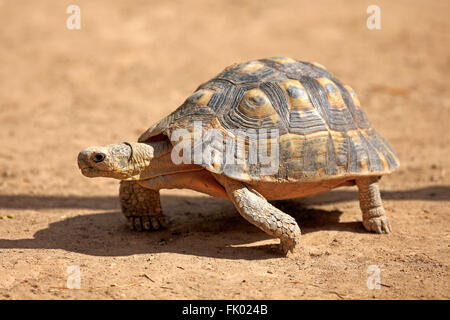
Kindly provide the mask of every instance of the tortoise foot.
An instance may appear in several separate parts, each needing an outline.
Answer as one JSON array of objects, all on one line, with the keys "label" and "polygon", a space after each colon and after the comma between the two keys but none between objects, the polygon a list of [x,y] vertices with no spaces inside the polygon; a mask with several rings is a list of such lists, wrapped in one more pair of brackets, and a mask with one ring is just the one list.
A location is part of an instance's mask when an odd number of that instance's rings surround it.
[{"label": "tortoise foot", "polygon": [[391,228],[388,220],[386,216],[381,216],[379,217],[374,217],[363,221],[363,226],[364,226],[366,230],[374,232],[380,234],[388,234],[391,232]]}]

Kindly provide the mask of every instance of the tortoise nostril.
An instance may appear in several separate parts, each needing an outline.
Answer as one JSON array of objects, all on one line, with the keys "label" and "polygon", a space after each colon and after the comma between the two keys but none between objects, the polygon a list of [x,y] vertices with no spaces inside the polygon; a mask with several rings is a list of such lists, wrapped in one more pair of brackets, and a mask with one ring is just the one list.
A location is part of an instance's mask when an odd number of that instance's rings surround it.
[{"label": "tortoise nostril", "polygon": [[103,153],[98,153],[96,154],[95,154],[93,158],[94,162],[98,163],[103,161],[106,157],[107,156]]}]

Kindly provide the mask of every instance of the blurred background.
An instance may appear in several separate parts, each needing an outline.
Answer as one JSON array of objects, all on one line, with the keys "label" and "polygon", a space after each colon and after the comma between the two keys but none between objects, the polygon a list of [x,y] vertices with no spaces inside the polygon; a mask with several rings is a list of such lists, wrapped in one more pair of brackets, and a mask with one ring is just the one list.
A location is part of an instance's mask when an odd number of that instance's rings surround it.
[{"label": "blurred background", "polygon": [[[0,0],[0,216],[13,212],[17,218],[0,227],[5,237],[33,237],[33,232],[61,219],[59,207],[64,206],[63,216],[67,217],[98,209],[119,210],[115,199],[118,185],[116,181],[104,179],[90,180],[80,175],[76,162],[77,152],[88,146],[134,140],[153,123],[176,109],[195,88],[233,63],[272,56],[286,56],[305,61],[315,61],[325,66],[343,82],[354,88],[372,124],[393,145],[402,163],[396,174],[383,179],[382,190],[393,193],[386,207],[397,208],[394,229],[409,235],[408,222],[411,214],[420,216],[426,210],[437,228],[429,241],[447,240],[435,252],[447,249],[449,234],[440,229],[448,225],[448,201],[450,160],[450,116],[449,1],[376,1],[354,0],[340,1],[258,0],[132,1],[82,0]],[[81,11],[81,30],[71,30],[66,27],[68,5],[78,5]],[[367,7],[374,4],[381,8],[381,30],[369,30]],[[95,197],[82,211],[76,209],[77,197]],[[166,204],[180,214],[182,210],[182,200],[169,201],[166,196]],[[437,289],[429,285],[428,297],[437,292],[448,296],[448,286]],[[347,198],[352,204],[346,208],[359,220],[357,202]],[[163,195],[196,195],[189,191],[166,191]],[[11,225],[21,231],[10,235]],[[448,252],[435,259],[448,260]],[[28,219],[35,219],[37,225],[27,225]],[[61,204],[62,198],[75,206]],[[212,215],[220,209],[202,213]],[[419,201],[418,205],[409,204],[410,200]],[[223,202],[214,202],[219,209]],[[58,216],[50,214],[58,209]],[[411,225],[423,225],[420,221]]]}]

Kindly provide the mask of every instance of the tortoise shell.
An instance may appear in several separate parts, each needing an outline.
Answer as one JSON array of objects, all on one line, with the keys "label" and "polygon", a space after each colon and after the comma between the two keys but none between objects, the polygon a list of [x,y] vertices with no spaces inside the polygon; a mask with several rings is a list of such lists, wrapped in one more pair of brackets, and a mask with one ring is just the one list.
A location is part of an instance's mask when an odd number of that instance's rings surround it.
[{"label": "tortoise shell", "polygon": [[[372,127],[361,107],[353,88],[343,84],[318,63],[300,62],[288,57],[271,57],[232,65],[209,81],[203,84],[175,111],[151,127],[139,138],[139,142],[157,141],[167,135],[175,147],[181,137],[195,141],[192,150],[208,150],[212,157],[199,163],[209,171],[222,174],[239,181],[286,181],[293,182],[320,181],[329,179],[367,175],[381,175],[389,173],[399,166],[399,161],[390,145]],[[276,151],[278,156],[275,171],[265,170],[262,162],[249,159],[250,139],[244,140],[244,144],[235,143],[241,135],[256,137],[258,150],[266,147],[268,156]],[[207,134],[208,129],[215,129],[223,135]],[[200,132],[204,136],[199,140],[194,140]],[[233,149],[226,143],[235,144]],[[264,131],[267,135],[259,134]]]}]

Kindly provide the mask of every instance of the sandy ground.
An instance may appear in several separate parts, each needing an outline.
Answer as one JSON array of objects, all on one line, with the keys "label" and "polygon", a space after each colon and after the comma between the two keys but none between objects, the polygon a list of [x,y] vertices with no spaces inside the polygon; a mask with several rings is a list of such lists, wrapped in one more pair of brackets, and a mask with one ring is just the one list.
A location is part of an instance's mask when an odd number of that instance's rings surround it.
[{"label": "sandy ground", "polygon": [[[316,299],[448,299],[450,295],[450,229],[449,212],[450,190],[450,118],[449,1],[345,1],[345,5],[332,1],[36,1],[1,0],[0,8],[0,297],[6,299],[179,299],[183,298]],[[150,125],[173,110],[199,85],[232,63],[283,54],[305,61],[318,61],[355,89],[373,126],[392,144],[401,160],[401,169],[382,179],[381,187],[385,205],[394,232],[388,236],[371,235],[363,230],[355,188],[343,188],[323,195],[278,203],[280,207],[297,218],[303,232],[302,247],[298,255],[283,258],[272,249],[277,242],[242,219],[231,203],[186,190],[162,191],[162,203],[171,227],[161,232],[139,233],[128,230],[121,216],[117,197],[118,181],[85,178],[78,171],[76,161],[77,152],[87,146],[134,140]],[[81,7],[81,30],[67,30],[65,9],[74,2]],[[375,2],[381,6],[381,30],[368,30],[366,8]],[[80,267],[81,289],[66,289],[68,266]],[[369,290],[367,284],[369,265],[380,267],[381,289]]]}]

